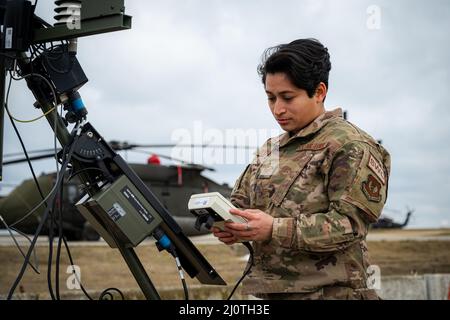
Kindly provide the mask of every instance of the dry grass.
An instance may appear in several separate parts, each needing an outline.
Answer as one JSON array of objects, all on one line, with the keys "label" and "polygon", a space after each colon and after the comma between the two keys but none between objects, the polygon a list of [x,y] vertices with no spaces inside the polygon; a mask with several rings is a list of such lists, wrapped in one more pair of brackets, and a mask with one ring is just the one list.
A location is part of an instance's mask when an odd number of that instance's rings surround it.
[{"label": "dry grass", "polygon": [[[136,288],[137,284],[118,251],[105,246],[73,246],[71,252],[74,261],[81,269],[81,280],[84,286],[90,290],[100,291],[108,287],[127,288]],[[161,253],[152,245],[142,245],[137,248],[136,252],[150,277],[157,288],[168,287],[182,287],[174,259],[166,252]],[[235,250],[222,245],[199,245],[197,247],[227,283],[234,283],[245,268],[245,263]],[[0,276],[0,295],[6,294],[17,275],[23,259],[15,247],[0,247],[0,257],[3,267]],[[40,245],[38,252],[40,270],[41,274],[36,274],[31,268],[27,268],[18,292],[48,292],[47,283],[47,264],[48,248]],[[64,250],[61,256],[60,278],[61,288],[66,288],[66,282],[70,274],[66,272],[69,265],[69,260]],[[199,285],[198,281],[188,278],[188,285]]]},{"label": "dry grass", "polygon": [[[372,263],[380,266],[383,275],[395,275],[437,273],[450,273],[450,249],[448,241],[377,241],[368,243]],[[71,250],[75,263],[81,267],[81,278],[85,287],[97,291],[110,287],[116,287],[122,289],[129,289],[138,288],[136,283],[118,251],[105,246],[91,246],[73,246]],[[181,285],[173,258],[166,253],[159,253],[153,244],[146,244],[138,247],[136,251],[152,280],[157,288],[172,287],[180,288]],[[242,256],[246,252],[237,247],[232,248],[222,245],[197,245],[198,248],[228,284],[234,284],[241,274],[245,266]],[[2,262],[2,271],[0,275],[0,295],[6,294],[17,275],[23,260],[15,247],[3,246],[0,250],[0,258]],[[37,275],[28,267],[18,292],[37,293],[48,292],[46,275],[47,271],[47,246],[38,246],[38,252],[41,274]],[[66,271],[69,264],[68,257],[63,249],[60,276],[61,288],[66,288],[66,281],[69,275]],[[188,285],[199,285],[198,281],[188,278]]]},{"label": "dry grass", "polygon": [[415,274],[438,273],[450,273],[450,241],[377,241],[368,243],[371,259],[371,263],[379,265],[383,275],[396,275]]}]

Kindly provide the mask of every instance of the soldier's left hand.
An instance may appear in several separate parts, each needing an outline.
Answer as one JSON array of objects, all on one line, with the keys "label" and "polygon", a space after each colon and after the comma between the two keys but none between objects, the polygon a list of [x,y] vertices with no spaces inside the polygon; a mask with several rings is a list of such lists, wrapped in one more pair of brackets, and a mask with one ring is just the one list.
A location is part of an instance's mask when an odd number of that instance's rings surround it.
[{"label": "soldier's left hand", "polygon": [[225,231],[226,231],[232,234],[237,238],[247,241],[263,241],[270,240],[272,236],[273,221],[273,217],[260,210],[254,209],[241,210],[237,209],[230,209],[230,213],[235,215],[240,216],[246,219],[248,223],[239,223],[227,222],[225,225]]}]

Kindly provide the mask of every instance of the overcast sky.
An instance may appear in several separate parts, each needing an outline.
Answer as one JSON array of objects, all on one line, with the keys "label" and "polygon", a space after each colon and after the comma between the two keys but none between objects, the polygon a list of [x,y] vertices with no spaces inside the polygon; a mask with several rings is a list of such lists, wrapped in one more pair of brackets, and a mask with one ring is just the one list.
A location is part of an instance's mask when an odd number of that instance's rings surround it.
[{"label": "overcast sky", "polygon": [[[429,227],[450,226],[450,165],[448,159],[450,151],[449,62],[450,1],[446,0],[335,1],[331,0],[255,1],[224,1],[190,0],[156,1],[126,0],[126,13],[133,16],[133,29],[79,39],[78,58],[90,81],[80,91],[89,110],[89,120],[107,140],[125,140],[135,143],[171,143],[178,132],[194,132],[200,123],[203,132],[213,129],[222,134],[234,129],[251,129],[269,133],[279,129],[269,111],[262,85],[255,71],[265,48],[299,38],[316,37],[330,50],[332,65],[326,108],[330,110],[338,106],[348,111],[349,120],[382,142],[392,156],[392,168],[386,214],[398,220],[403,220],[407,206],[416,209],[410,227]],[[52,136],[47,122],[18,125],[29,150],[52,147]],[[40,113],[32,107],[33,99],[23,83],[13,82],[9,106],[16,117],[28,119]],[[233,184],[245,164],[213,165],[218,171],[206,174],[219,182]],[[25,165],[4,167],[3,195],[9,191],[5,184],[19,182],[30,176]],[[5,153],[21,151],[9,122],[5,121]],[[39,0],[37,14],[53,23],[53,0]],[[37,172],[54,170],[54,161],[36,161]],[[128,160],[143,163],[147,156],[128,153]],[[155,150],[169,155],[172,150]]]}]

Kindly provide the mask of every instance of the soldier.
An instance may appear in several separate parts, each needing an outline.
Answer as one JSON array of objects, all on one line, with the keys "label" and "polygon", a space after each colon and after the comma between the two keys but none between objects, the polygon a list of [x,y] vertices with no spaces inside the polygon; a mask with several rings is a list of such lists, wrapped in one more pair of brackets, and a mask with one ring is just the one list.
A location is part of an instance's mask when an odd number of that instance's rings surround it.
[{"label": "soldier", "polygon": [[365,238],[370,224],[378,219],[387,197],[390,157],[387,151],[370,136],[354,125],[343,119],[341,109],[326,112],[324,104],[328,88],[328,77],[331,66],[328,50],[316,39],[300,39],[292,42],[267,49],[258,70],[261,75],[271,112],[285,133],[270,139],[260,148],[255,158],[238,179],[232,193],[231,202],[241,209],[229,211],[248,220],[247,224],[227,223],[225,230],[213,229],[214,235],[226,244],[230,245],[241,239],[252,242],[254,250],[254,264],[248,277],[243,283],[243,292],[264,299],[378,299],[376,292],[370,288],[368,269],[370,265]]}]

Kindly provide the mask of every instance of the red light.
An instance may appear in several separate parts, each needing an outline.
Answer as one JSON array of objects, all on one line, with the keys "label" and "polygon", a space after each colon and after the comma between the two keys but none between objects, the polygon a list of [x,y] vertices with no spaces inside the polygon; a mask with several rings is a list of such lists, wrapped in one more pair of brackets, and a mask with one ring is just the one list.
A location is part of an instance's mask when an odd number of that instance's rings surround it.
[{"label": "red light", "polygon": [[156,155],[152,155],[148,158],[147,162],[148,164],[159,165],[161,164],[161,162],[160,158]]}]

